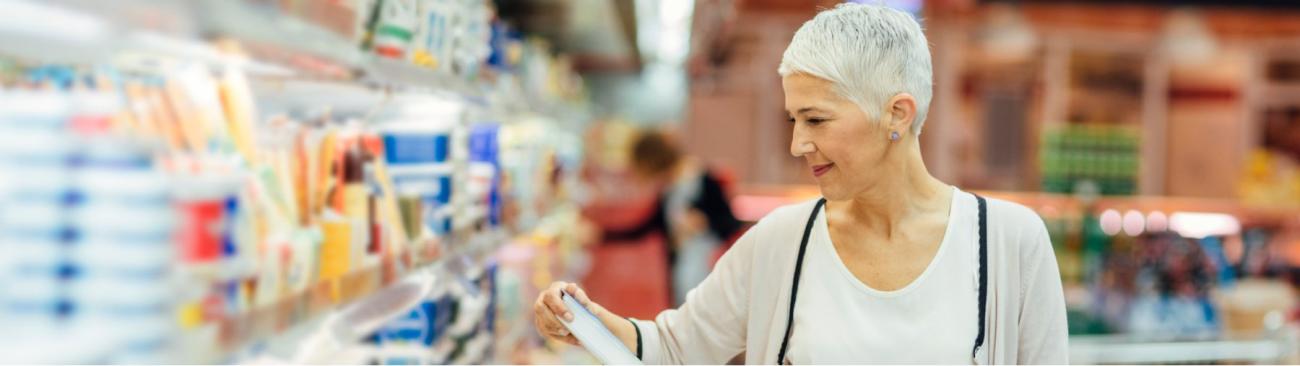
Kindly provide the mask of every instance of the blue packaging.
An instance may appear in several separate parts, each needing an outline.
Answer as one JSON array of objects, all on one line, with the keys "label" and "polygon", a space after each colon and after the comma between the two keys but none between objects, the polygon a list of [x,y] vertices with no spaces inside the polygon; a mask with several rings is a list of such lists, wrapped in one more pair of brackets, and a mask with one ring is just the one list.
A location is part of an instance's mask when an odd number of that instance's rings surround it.
[{"label": "blue packaging", "polygon": [[510,28],[508,24],[499,20],[494,20],[491,24],[490,44],[491,48],[491,52],[487,60],[487,64],[494,69],[507,71],[511,69],[516,61],[511,59],[510,50],[511,46],[518,45],[521,41],[521,33]]},{"label": "blue packaging", "polygon": [[390,164],[419,164],[442,163],[447,162],[449,158],[450,136],[445,133],[390,132],[383,134],[384,150],[386,161]]},{"label": "blue packaging", "polygon": [[426,299],[402,317],[391,321],[375,333],[373,339],[377,344],[394,343],[412,343],[430,346],[440,338],[445,327],[438,327],[439,319],[446,318],[449,314],[444,302],[439,299]]},{"label": "blue packaging", "polygon": [[502,207],[500,189],[501,176],[499,136],[499,125],[491,123],[476,125],[471,131],[469,137],[469,146],[470,162],[490,166],[493,172],[488,191],[483,203],[487,208],[487,220],[489,225],[494,227],[500,224]]},{"label": "blue packaging", "polygon": [[492,123],[486,123],[474,126],[470,133],[468,143],[469,147],[470,161],[490,163],[494,165],[498,165],[499,155],[499,144],[498,137],[499,126]]}]

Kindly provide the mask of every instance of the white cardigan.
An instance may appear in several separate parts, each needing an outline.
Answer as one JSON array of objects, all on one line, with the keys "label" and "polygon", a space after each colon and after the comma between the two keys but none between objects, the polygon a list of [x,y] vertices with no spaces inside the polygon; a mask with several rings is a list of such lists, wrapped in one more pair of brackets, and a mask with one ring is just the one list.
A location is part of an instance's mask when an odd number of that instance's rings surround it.
[{"label": "white cardigan", "polygon": [[[662,311],[654,321],[634,320],[638,334],[642,361],[648,364],[722,364],[743,353],[746,363],[777,364],[777,354],[785,331],[793,273],[798,249],[807,220],[815,204],[815,200],[778,208],[745,233],[719,261],[713,271],[689,296],[681,308]],[[974,361],[980,364],[1066,364],[1068,359],[1066,311],[1058,267],[1048,234],[1040,218],[1028,208],[1002,200],[988,199],[988,265],[989,281],[985,341]],[[958,191],[954,199],[970,200],[969,207],[975,207],[973,194]]]}]

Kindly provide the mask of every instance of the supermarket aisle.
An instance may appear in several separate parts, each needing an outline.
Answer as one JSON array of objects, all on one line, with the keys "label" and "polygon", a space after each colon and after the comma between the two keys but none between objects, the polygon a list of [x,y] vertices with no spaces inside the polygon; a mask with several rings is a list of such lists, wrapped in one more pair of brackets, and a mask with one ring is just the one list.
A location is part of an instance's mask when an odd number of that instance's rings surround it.
[{"label": "supermarket aisle", "polygon": [[[542,340],[534,326],[532,301],[552,281],[574,281],[614,313],[648,320],[674,303],[670,239],[659,233],[616,236],[647,223],[666,191],[633,178],[632,136],[643,130],[675,131],[686,154],[729,174],[724,185],[738,220],[751,225],[776,208],[820,195],[806,166],[789,154],[792,135],[777,67],[797,27],[838,0],[118,0],[0,1],[0,364],[589,364],[597,361],[582,348]],[[1067,299],[1072,363],[1300,363],[1300,52],[1300,3],[1261,0],[1156,2],[881,1],[921,19],[933,55],[934,93],[922,142],[926,164],[945,182],[1032,208],[1047,226]]]}]

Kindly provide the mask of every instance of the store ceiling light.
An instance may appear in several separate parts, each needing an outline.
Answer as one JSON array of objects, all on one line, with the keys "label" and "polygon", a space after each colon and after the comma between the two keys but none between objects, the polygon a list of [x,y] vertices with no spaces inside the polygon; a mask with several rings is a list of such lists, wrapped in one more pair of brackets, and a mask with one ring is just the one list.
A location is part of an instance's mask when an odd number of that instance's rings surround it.
[{"label": "store ceiling light", "polygon": [[1158,211],[1154,211],[1149,213],[1146,219],[1146,229],[1148,232],[1157,233],[1164,232],[1168,230],[1169,223],[1168,218],[1163,212]]},{"label": "store ceiling light", "polygon": [[1109,208],[1102,213],[1099,219],[1099,223],[1102,230],[1106,235],[1111,236],[1117,235],[1122,230],[1122,215],[1117,211]]},{"label": "store ceiling light", "polygon": [[1123,232],[1127,235],[1136,237],[1140,235],[1144,232],[1146,224],[1145,217],[1139,211],[1133,210],[1129,210],[1124,215],[1122,221],[1122,226]]},{"label": "store ceiling light", "polygon": [[1218,213],[1188,212],[1176,212],[1171,215],[1169,224],[1170,229],[1184,237],[1200,239],[1213,236],[1229,236],[1238,234],[1241,230],[1241,224],[1236,217],[1228,214]]}]

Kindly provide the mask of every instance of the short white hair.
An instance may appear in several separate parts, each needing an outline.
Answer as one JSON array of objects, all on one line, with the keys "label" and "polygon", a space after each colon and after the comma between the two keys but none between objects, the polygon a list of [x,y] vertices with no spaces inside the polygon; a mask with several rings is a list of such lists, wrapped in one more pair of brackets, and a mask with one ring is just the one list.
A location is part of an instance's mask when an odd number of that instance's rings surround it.
[{"label": "short white hair", "polygon": [[919,23],[910,14],[880,5],[845,3],[821,12],[801,26],[784,52],[778,72],[782,77],[802,73],[828,80],[833,84],[838,94],[854,102],[872,119],[879,118],[883,104],[895,95],[905,92],[915,97],[917,110],[912,132],[919,135],[925,121],[932,95],[932,67],[928,43]]}]

